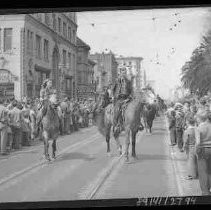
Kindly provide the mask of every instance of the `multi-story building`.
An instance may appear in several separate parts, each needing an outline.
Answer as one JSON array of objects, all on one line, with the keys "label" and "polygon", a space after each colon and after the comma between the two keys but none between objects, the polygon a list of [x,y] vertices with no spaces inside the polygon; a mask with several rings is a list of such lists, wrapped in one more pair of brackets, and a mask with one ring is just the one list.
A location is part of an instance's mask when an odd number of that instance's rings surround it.
[{"label": "multi-story building", "polygon": [[43,13],[31,14],[9,15],[0,15],[0,62],[0,86],[6,93],[7,97],[14,95],[16,99],[20,100],[23,96],[34,97],[38,97],[43,80],[50,77],[53,81],[53,85],[57,90],[59,95],[62,96],[67,95],[71,97],[75,96],[76,83],[75,79],[76,65],[76,52],[77,54],[76,40],[77,24],[76,13],[72,12],[68,13]]},{"label": "multi-story building", "polygon": [[94,100],[95,96],[95,91],[94,72],[94,68],[95,62],[90,59],[89,60],[89,56],[90,46],[88,45],[83,41],[79,38],[77,36],[77,96],[79,99],[84,98],[84,99],[93,98]]},{"label": "multi-story building", "polygon": [[117,68],[118,64],[114,55],[111,51],[108,53],[97,53],[90,55],[90,57],[96,64],[94,68],[94,75],[96,83],[96,90],[98,93],[102,91],[104,87],[108,86],[110,84],[114,84],[115,80],[117,77]]},{"label": "multi-story building", "polygon": [[116,59],[118,63],[118,74],[119,74],[123,73],[121,72],[126,70],[127,75],[128,74],[133,74],[131,75],[135,76],[135,81],[134,79],[133,85],[134,91],[140,92],[139,91],[145,86],[144,77],[144,72],[142,68],[142,62],[143,58],[141,57],[118,57]]},{"label": "multi-story building", "polygon": [[156,92],[156,81],[154,80],[147,80],[146,83],[148,85]]}]

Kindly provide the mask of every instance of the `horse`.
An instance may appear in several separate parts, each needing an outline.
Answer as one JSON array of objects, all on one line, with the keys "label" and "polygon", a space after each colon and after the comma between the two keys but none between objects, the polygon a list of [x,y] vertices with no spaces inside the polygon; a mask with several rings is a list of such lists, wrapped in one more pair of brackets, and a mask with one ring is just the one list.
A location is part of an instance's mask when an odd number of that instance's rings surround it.
[{"label": "horse", "polygon": [[156,111],[156,107],[150,104],[148,104],[144,106],[143,115],[143,119],[146,131],[147,133],[149,128],[149,132],[152,133],[152,127],[154,118],[155,120]]},{"label": "horse", "polygon": [[[128,151],[130,142],[130,138],[131,136],[132,144],[132,156],[135,160],[137,158],[135,149],[136,141],[136,137],[137,133],[139,130],[141,122],[141,117],[143,110],[145,102],[144,103],[141,96],[136,96],[135,98],[128,102],[123,112],[123,126],[126,134],[124,143],[125,145],[125,149],[124,154],[126,163],[127,162],[129,162]],[[117,145],[118,151],[119,149],[119,155],[122,155],[122,145],[121,145],[119,140],[119,136],[122,130],[118,129],[116,129],[116,125],[114,123],[114,110],[115,106],[112,102],[104,108],[97,112],[94,112],[94,119],[100,133],[104,136],[105,136],[107,144],[107,154],[111,153],[110,152],[110,139],[111,127],[113,127],[113,135]]]},{"label": "horse", "polygon": [[39,119],[38,123],[40,124],[41,122],[42,126],[42,132],[44,143],[44,153],[46,160],[51,161],[51,159],[48,152],[49,144],[49,140],[51,139],[53,140],[52,145],[52,158],[55,159],[56,157],[56,149],[57,151],[56,145],[56,141],[59,135],[59,127],[60,125],[58,112],[57,105],[57,98],[56,94],[53,94],[50,98],[49,100],[45,100],[42,109],[38,112]]}]

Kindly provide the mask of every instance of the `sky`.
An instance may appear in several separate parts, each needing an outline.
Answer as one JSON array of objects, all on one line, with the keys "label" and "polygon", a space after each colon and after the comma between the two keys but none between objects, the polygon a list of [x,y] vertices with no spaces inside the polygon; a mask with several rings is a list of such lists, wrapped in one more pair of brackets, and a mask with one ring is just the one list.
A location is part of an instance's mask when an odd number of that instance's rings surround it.
[{"label": "sky", "polygon": [[91,48],[90,53],[111,51],[117,56],[135,56],[143,58],[142,68],[146,71],[147,79],[156,81],[156,92],[161,96],[165,98],[169,98],[169,90],[177,86],[181,85],[180,80],[181,68],[190,57],[193,50],[200,44],[201,38],[204,34],[208,25],[208,17],[210,13],[207,8],[191,8],[177,9],[172,9],[131,10],[102,11],[80,12],[77,13],[78,29],[78,36],[88,44]]}]

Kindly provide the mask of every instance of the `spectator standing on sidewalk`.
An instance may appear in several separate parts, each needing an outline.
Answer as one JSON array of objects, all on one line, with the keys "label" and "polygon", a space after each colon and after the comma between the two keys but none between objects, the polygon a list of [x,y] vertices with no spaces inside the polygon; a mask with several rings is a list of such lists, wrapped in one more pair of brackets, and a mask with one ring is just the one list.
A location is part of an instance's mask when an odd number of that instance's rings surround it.
[{"label": "spectator standing on sidewalk", "polygon": [[16,149],[20,149],[22,145],[21,144],[22,137],[21,124],[21,111],[18,107],[17,109],[18,103],[15,99],[12,103],[12,107],[14,107],[8,112],[8,116],[10,121],[9,123],[11,127],[13,138],[14,148]]},{"label": "spectator standing on sidewalk", "polygon": [[176,118],[176,134],[177,144],[180,151],[182,150],[183,144],[183,139],[184,123],[184,118],[183,105],[179,103],[177,103],[175,104]]},{"label": "spectator standing on sidewalk", "polygon": [[22,116],[22,143],[23,146],[30,146],[30,123],[29,119],[30,111],[27,104],[27,100],[26,98],[23,104],[23,109],[21,110]]},{"label": "spectator standing on sidewalk", "polygon": [[195,149],[196,141],[195,128],[196,130],[195,124],[195,120],[193,116],[189,116],[187,119],[186,124],[187,122],[187,128],[184,132],[184,134],[183,138],[184,142],[182,151],[186,151],[187,156],[188,160],[187,159],[188,171],[188,175],[187,179],[196,179],[198,174],[197,171],[197,158]]},{"label": "spectator standing on sidewalk", "polygon": [[202,112],[198,112],[198,116],[199,124],[197,131],[196,146],[196,150],[198,166],[199,181],[202,192],[202,195],[211,195],[210,188],[211,190],[211,124],[208,118],[207,112],[204,110],[200,111]]},{"label": "spectator standing on sidewalk", "polygon": [[176,114],[174,110],[172,110],[169,116],[169,126],[170,136],[171,146],[177,145],[176,144],[176,121],[175,114]]},{"label": "spectator standing on sidewalk", "polygon": [[3,104],[3,101],[0,100],[0,149],[1,155],[5,155],[7,154],[6,150],[8,138],[7,127],[7,118],[6,114],[7,112],[6,108]]}]

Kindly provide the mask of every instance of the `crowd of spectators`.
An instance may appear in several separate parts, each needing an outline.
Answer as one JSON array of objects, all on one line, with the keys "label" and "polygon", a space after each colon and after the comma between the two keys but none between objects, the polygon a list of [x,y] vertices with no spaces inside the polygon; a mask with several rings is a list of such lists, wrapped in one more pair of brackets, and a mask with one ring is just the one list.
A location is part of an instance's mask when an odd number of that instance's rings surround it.
[{"label": "crowd of spectators", "polygon": [[210,188],[211,190],[211,113],[211,100],[207,95],[199,99],[193,98],[188,100],[182,103],[171,103],[166,113],[168,120],[169,129],[170,133],[170,145],[178,148],[179,152],[186,152],[187,156],[187,176],[186,178],[190,180],[195,179],[199,179],[202,195],[211,195]]},{"label": "crowd of spectators", "polygon": [[[37,126],[36,122],[39,105],[39,99],[32,100],[25,98],[21,101],[13,99],[9,101],[4,101],[0,100],[0,155],[6,155],[10,154],[13,150],[20,150],[24,146],[29,146],[35,143],[43,140],[42,135],[42,125]],[[60,122],[60,135],[66,135],[79,130],[81,128],[87,127],[92,124],[92,110],[95,105],[95,101],[93,99],[75,100],[67,98],[59,102],[58,111]]]}]

